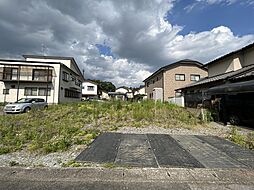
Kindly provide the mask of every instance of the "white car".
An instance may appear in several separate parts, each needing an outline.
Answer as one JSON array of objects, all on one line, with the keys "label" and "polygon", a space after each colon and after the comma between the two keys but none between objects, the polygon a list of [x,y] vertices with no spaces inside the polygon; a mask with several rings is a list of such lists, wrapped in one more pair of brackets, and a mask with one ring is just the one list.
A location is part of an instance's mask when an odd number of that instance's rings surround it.
[{"label": "white car", "polygon": [[22,98],[16,102],[7,104],[4,108],[4,112],[7,113],[24,113],[28,112],[32,109],[44,109],[48,107],[47,101],[46,103],[45,100],[41,98]]}]

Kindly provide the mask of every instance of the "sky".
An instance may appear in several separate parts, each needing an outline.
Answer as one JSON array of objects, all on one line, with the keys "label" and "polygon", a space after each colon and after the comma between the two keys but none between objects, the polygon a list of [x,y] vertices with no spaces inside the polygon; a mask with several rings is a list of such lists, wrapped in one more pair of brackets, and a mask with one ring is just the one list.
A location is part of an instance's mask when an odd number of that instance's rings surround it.
[{"label": "sky", "polygon": [[80,68],[85,71],[85,78],[105,80],[112,82],[117,86],[129,86],[136,87],[143,84],[143,80],[161,67],[182,59],[191,59],[206,63],[216,58],[254,42],[254,25],[251,19],[254,18],[254,0],[127,0],[30,0],[0,0],[0,59],[23,59],[22,54],[69,56],[74,57]]}]

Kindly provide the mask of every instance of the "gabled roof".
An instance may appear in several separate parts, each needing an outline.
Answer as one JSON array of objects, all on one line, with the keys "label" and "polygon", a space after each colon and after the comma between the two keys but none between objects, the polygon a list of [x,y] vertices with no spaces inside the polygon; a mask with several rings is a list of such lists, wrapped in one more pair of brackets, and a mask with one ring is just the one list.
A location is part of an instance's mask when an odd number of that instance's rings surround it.
[{"label": "gabled roof", "polygon": [[80,69],[75,60],[73,57],[69,57],[57,56],[52,56],[36,55],[23,55],[24,58],[32,58],[45,59],[49,59],[64,60],[71,60],[72,62],[73,64],[74,62],[74,67],[76,68],[79,73],[80,77],[84,80],[85,80],[83,75],[81,71],[80,70]]},{"label": "gabled roof", "polygon": [[172,68],[177,66],[178,65],[194,65],[199,67],[204,70],[207,70],[206,67],[203,66],[203,64],[197,61],[188,59],[183,59],[185,60],[181,60],[174,63],[172,63],[163,67],[162,67],[156,71],[151,75],[142,82],[144,82],[150,79],[158,74],[163,71],[168,70]]},{"label": "gabled roof", "polygon": [[213,64],[217,62],[227,58],[235,54],[241,53],[252,48],[254,48],[254,43],[252,43],[242,48],[235,51],[229,53],[213,60],[205,64],[204,66],[208,66]]},{"label": "gabled roof", "polygon": [[253,73],[254,69],[254,64],[244,67],[243,68],[236,71],[232,71],[227,73],[225,73],[211,77],[207,77],[202,79],[198,81],[187,85],[181,88],[177,89],[177,90],[190,88],[191,87],[197,86],[214,82],[223,80],[235,78],[243,76],[247,76],[251,73]]}]

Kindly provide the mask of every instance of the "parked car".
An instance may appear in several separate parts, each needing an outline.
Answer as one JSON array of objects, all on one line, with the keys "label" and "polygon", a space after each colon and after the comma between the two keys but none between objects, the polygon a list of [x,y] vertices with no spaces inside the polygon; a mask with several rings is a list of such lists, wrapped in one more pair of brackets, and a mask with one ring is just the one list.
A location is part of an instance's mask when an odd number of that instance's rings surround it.
[{"label": "parked car", "polygon": [[41,98],[22,98],[16,102],[7,104],[4,108],[4,112],[7,113],[24,113],[28,112],[32,109],[44,109],[48,107],[47,101],[46,103],[45,100]]}]

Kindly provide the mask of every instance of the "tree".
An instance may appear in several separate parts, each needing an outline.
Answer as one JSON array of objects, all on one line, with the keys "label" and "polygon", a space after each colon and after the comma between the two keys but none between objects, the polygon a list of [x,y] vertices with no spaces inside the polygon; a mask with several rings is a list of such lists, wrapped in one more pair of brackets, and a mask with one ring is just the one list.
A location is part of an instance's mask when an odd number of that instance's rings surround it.
[{"label": "tree", "polygon": [[112,83],[107,81],[95,80],[90,80],[97,83],[98,85],[98,90],[102,90],[108,92],[114,92],[116,89],[115,85]]}]

